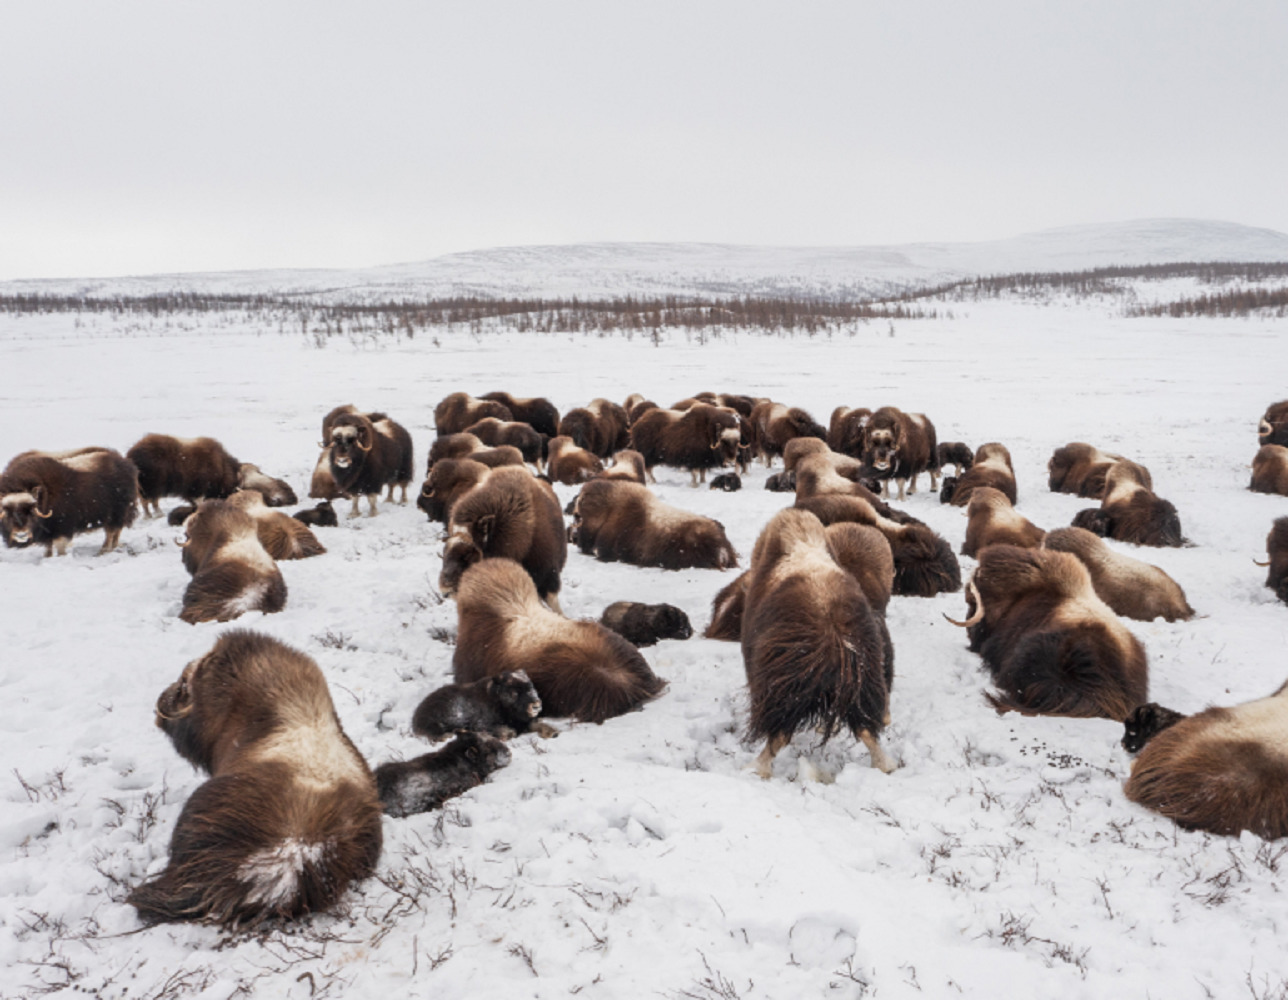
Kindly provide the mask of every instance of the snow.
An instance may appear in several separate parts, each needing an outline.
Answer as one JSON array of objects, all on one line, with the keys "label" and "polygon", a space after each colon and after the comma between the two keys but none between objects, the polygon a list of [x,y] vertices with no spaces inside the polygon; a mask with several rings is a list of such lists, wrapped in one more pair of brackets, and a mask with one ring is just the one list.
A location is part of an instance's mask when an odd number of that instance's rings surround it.
[{"label": "snow", "polygon": [[[377,876],[351,889],[337,911],[256,937],[183,924],[142,929],[124,894],[165,864],[168,838],[186,798],[203,781],[151,723],[156,695],[229,627],[261,629],[309,653],[325,672],[344,729],[371,764],[420,755],[431,747],[409,732],[415,704],[450,677],[455,608],[436,596],[441,531],[413,508],[381,503],[379,515],[319,530],[327,555],[280,565],[290,591],[283,613],[191,627],[176,618],[188,578],[164,521],[140,519],[103,558],[97,533],[76,539],[67,558],[0,550],[0,747],[4,762],[0,839],[0,994],[202,997],[565,996],[605,997],[1278,996],[1288,987],[1288,845],[1187,833],[1126,801],[1120,787],[1130,767],[1115,722],[998,716],[985,704],[986,674],[942,612],[962,616],[963,595],[892,599],[888,616],[896,651],[892,722],[881,743],[901,767],[885,776],[851,739],[796,738],[764,783],[748,771],[760,748],[742,744],[746,694],[739,647],[696,637],[643,650],[670,689],[638,714],[511,742],[513,762],[441,812],[384,821],[385,845]],[[699,341],[467,333],[327,343],[205,316],[176,321],[91,316],[0,317],[0,455],[103,443],[123,450],[148,431],[219,437],[235,455],[307,492],[322,414],[341,402],[385,410],[410,429],[423,464],[436,401],[455,390],[548,394],[560,409],[638,391],[664,404],[706,388],[771,396],[826,420],[834,405],[896,405],[931,416],[942,440],[1003,441],[1015,459],[1022,514],[1043,527],[1065,526],[1088,501],[1047,492],[1044,464],[1055,446],[1081,439],[1146,463],[1194,547],[1130,551],[1178,579],[1200,616],[1192,622],[1127,623],[1149,650],[1152,698],[1184,712],[1266,696],[1285,680],[1288,610],[1261,584],[1265,534],[1288,500],[1246,491],[1259,415],[1282,397],[1288,329],[1282,320],[1125,319],[1094,301],[951,303],[953,318],[863,325],[828,338],[728,334]],[[570,554],[561,601],[568,616],[595,617],[613,600],[668,601],[705,627],[713,595],[736,572],[648,570]],[[658,470],[663,501],[721,519],[745,564],[761,526],[792,497],[762,490],[766,469],[756,467],[736,494],[689,488],[687,472]],[[966,520],[924,489],[902,505],[960,547]],[[810,758],[826,780],[799,781]]]}]

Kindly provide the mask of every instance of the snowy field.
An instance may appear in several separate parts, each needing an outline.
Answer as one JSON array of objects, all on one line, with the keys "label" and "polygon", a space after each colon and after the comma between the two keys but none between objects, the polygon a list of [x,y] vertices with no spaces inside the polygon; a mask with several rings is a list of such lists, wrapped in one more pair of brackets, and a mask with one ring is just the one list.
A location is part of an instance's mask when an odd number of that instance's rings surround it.
[{"label": "snowy field", "polygon": [[[0,996],[151,997],[775,997],[1288,997],[1288,844],[1187,833],[1127,802],[1120,787],[1130,768],[1116,722],[998,716],[985,704],[986,674],[941,612],[963,615],[961,593],[890,603],[897,673],[884,745],[902,766],[884,776],[851,739],[796,738],[765,783],[747,771],[758,749],[740,742],[747,701],[739,647],[694,637],[643,651],[670,690],[642,711],[598,726],[561,724],[557,740],[516,739],[511,765],[440,813],[385,821],[382,863],[333,913],[255,936],[183,924],[142,929],[124,894],[166,861],[168,838],[185,799],[203,781],[152,724],[156,695],[229,627],[257,628],[303,649],[323,667],[345,729],[372,765],[429,749],[408,728],[417,701],[449,678],[456,610],[437,596],[439,529],[413,507],[382,506],[381,514],[318,530],[328,554],[281,565],[290,593],[284,613],[191,627],[176,618],[187,577],[165,523],[139,519],[114,554],[97,559],[101,533],[78,538],[68,558],[46,560],[36,551],[0,550],[0,800]],[[1101,303],[952,303],[953,319],[871,324],[825,339],[730,335],[699,342],[465,334],[329,344],[202,319],[185,324],[99,317],[0,317],[0,462],[23,450],[103,444],[123,451],[146,432],[218,436],[234,454],[307,491],[322,415],[340,402],[387,411],[411,430],[423,469],[436,401],[454,390],[549,395],[560,409],[639,391],[664,405],[704,389],[769,396],[827,419],[834,405],[892,405],[929,414],[942,440],[1003,441],[1015,457],[1022,513],[1043,528],[1065,526],[1089,501],[1047,492],[1045,462],[1055,446],[1083,439],[1148,465],[1158,493],[1176,503],[1192,548],[1132,551],[1180,581],[1200,617],[1188,623],[1128,623],[1148,648],[1153,699],[1185,712],[1269,695],[1288,676],[1288,609],[1262,586],[1265,534],[1288,500],[1246,491],[1258,419],[1269,402],[1288,397],[1288,324],[1281,320],[1125,320]],[[568,615],[593,617],[618,598],[678,604],[702,630],[715,593],[733,574],[638,569],[570,553],[561,600]],[[662,499],[720,519],[745,563],[762,524],[792,497],[767,492],[758,466],[734,495],[689,488],[687,472],[658,470]],[[903,505],[960,547],[966,519],[923,489]],[[814,755],[830,782],[797,781],[800,755]]]}]

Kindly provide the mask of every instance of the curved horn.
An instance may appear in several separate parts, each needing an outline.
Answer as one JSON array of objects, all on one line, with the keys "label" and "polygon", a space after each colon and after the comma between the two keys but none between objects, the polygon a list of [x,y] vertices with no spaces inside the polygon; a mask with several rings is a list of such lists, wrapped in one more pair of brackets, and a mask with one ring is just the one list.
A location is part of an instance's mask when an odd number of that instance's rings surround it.
[{"label": "curved horn", "polygon": [[38,517],[42,519],[47,519],[53,516],[53,513],[52,507],[48,512],[42,513],[37,505],[33,507],[33,513]]},{"label": "curved horn", "polygon": [[1258,560],[1257,561],[1254,557],[1253,561],[1256,566],[1264,568],[1271,566],[1271,561],[1267,560],[1263,562]]},{"label": "curved horn", "polygon": [[182,538],[177,537],[173,540],[176,545],[182,548],[186,548],[191,542],[190,537],[185,536]]},{"label": "curved horn", "polygon": [[967,586],[969,592],[974,594],[976,603],[976,609],[974,614],[964,621],[960,621],[953,619],[944,612],[944,618],[950,623],[959,627],[966,628],[974,625],[978,623],[983,619],[984,613],[984,609],[982,599],[976,586],[972,579]]},{"label": "curved horn", "polygon": [[422,488],[421,495],[427,497],[433,497],[435,492],[433,488],[429,487],[427,482]]},{"label": "curved horn", "polygon": [[368,445],[363,445],[360,437],[355,439],[355,444],[357,448],[364,452],[370,452],[374,446],[374,442]]},{"label": "curved horn", "polygon": [[1263,418],[1259,424],[1258,430],[1259,434],[1267,434],[1271,432],[1273,428],[1269,421]]}]

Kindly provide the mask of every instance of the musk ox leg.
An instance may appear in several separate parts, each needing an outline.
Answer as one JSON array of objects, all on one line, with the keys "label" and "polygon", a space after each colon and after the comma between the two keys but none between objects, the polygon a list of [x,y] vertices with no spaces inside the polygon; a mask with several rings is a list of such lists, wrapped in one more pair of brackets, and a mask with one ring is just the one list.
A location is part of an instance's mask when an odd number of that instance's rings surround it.
[{"label": "musk ox leg", "polygon": [[772,767],[774,758],[790,741],[790,735],[784,734],[775,734],[768,739],[764,748],[755,762],[754,769],[757,775],[764,780],[772,778]]},{"label": "musk ox leg", "polygon": [[[902,501],[905,500],[905,490],[906,480],[902,479],[897,479],[898,495],[898,500]],[[914,485],[915,487],[915,480]]]},{"label": "musk ox leg", "polygon": [[391,482],[388,485],[387,495],[385,497],[385,502],[390,503],[394,503],[395,501],[394,493],[395,489],[395,484]]},{"label": "musk ox leg", "polygon": [[691,479],[691,487],[696,488],[699,484],[699,470],[695,469],[690,469]]},{"label": "musk ox leg", "polygon": [[349,515],[348,515],[350,519],[360,517],[360,496],[354,495],[352,502],[352,509]]},{"label": "musk ox leg", "polygon": [[652,483],[656,484],[657,482],[656,478],[654,474],[652,466],[646,466],[646,473],[648,480]]},{"label": "musk ox leg", "polygon": [[908,492],[909,495],[916,493],[916,486],[918,474],[914,473],[909,479]]},{"label": "musk ox leg", "polygon": [[379,497],[379,493],[367,494],[367,499],[369,506],[369,517],[376,517],[378,512],[377,503]]},{"label": "musk ox leg", "polygon": [[867,749],[870,754],[872,766],[887,774],[892,773],[897,767],[896,763],[888,756],[880,745],[877,736],[868,730],[862,729],[855,734]]},{"label": "musk ox leg", "polygon": [[937,492],[939,487],[938,486],[939,473],[935,470],[927,470],[930,477],[931,483],[930,489],[932,493]]},{"label": "musk ox leg", "polygon": [[406,483],[400,484],[401,496],[400,500],[398,501],[400,505],[406,505],[408,502],[408,496],[407,492],[408,484]]},{"label": "musk ox leg", "polygon": [[118,546],[122,528],[106,528],[104,543],[99,553],[100,555],[108,553],[114,550]]}]

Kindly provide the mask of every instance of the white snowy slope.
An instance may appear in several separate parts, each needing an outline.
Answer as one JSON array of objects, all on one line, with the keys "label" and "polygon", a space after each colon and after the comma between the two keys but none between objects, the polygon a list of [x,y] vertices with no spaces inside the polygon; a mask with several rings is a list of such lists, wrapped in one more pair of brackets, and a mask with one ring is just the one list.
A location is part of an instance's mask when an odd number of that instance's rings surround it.
[{"label": "white snowy slope", "polygon": [[878,295],[980,275],[1079,270],[1105,266],[1204,261],[1288,261],[1288,234],[1216,220],[1155,219],[1059,228],[996,241],[972,243],[929,243],[864,247],[774,247],[670,243],[613,243],[498,248],[446,255],[426,261],[354,270],[281,270],[90,279],[26,280],[0,283],[0,294],[144,295],[181,290],[219,294],[276,293],[319,295],[333,301],[363,301],[467,295],[615,297],[629,295],[831,294]]},{"label": "white snowy slope", "polygon": [[[644,651],[670,689],[642,711],[600,725],[566,725],[557,740],[516,739],[513,763],[439,813],[386,821],[378,876],[353,888],[336,911],[255,937],[184,924],[142,929],[125,893],[165,863],[168,839],[185,800],[202,781],[152,724],[156,695],[228,628],[252,627],[298,646],[321,664],[346,731],[371,763],[426,752],[408,726],[417,701],[450,678],[455,608],[437,597],[439,530],[412,507],[384,506],[379,515],[319,530],[327,555],[281,566],[290,590],[283,613],[191,627],[176,618],[187,577],[165,524],[140,519],[111,556],[95,557],[101,535],[83,536],[64,559],[0,550],[0,996],[137,997],[822,997],[1261,997],[1288,991],[1288,844],[1188,833],[1126,801],[1120,787],[1131,766],[1112,721],[997,716],[985,703],[986,673],[942,613],[962,616],[962,594],[891,601],[897,675],[884,745],[902,766],[885,776],[850,738],[797,737],[765,783],[747,771],[759,748],[741,743],[747,702],[739,647],[695,637]],[[952,318],[866,325],[832,339],[734,334],[699,341],[452,333],[395,341],[334,341],[321,349],[300,335],[233,325],[225,318],[0,317],[0,462],[23,450],[106,444],[123,450],[147,431],[211,435],[305,493],[322,414],[339,402],[386,410],[411,429],[423,467],[435,403],[452,390],[548,394],[561,409],[638,390],[664,404],[707,388],[768,395],[826,418],[834,405],[895,405],[930,415],[942,440],[1003,441],[1015,457],[1022,513],[1044,528],[1065,525],[1088,501],[1047,492],[1045,462],[1055,446],[1084,439],[1147,464],[1160,494],[1176,503],[1192,548],[1132,551],[1180,581],[1200,616],[1191,622],[1129,623],[1149,651],[1152,698],[1183,712],[1265,696],[1288,677],[1288,609],[1262,586],[1265,534],[1288,500],[1246,491],[1258,415],[1287,395],[1288,324],[1281,320],[1127,320],[1084,302],[1043,306],[1003,301],[952,306]],[[562,600],[569,616],[596,616],[613,599],[673,602],[703,629],[712,597],[733,573],[659,571],[598,562],[570,552]],[[765,491],[760,467],[734,495],[689,488],[687,473],[660,471],[663,499],[721,519],[745,563],[761,526],[792,497]],[[903,505],[960,547],[966,520],[924,489]],[[815,758],[832,783],[797,781],[801,756]]]}]

